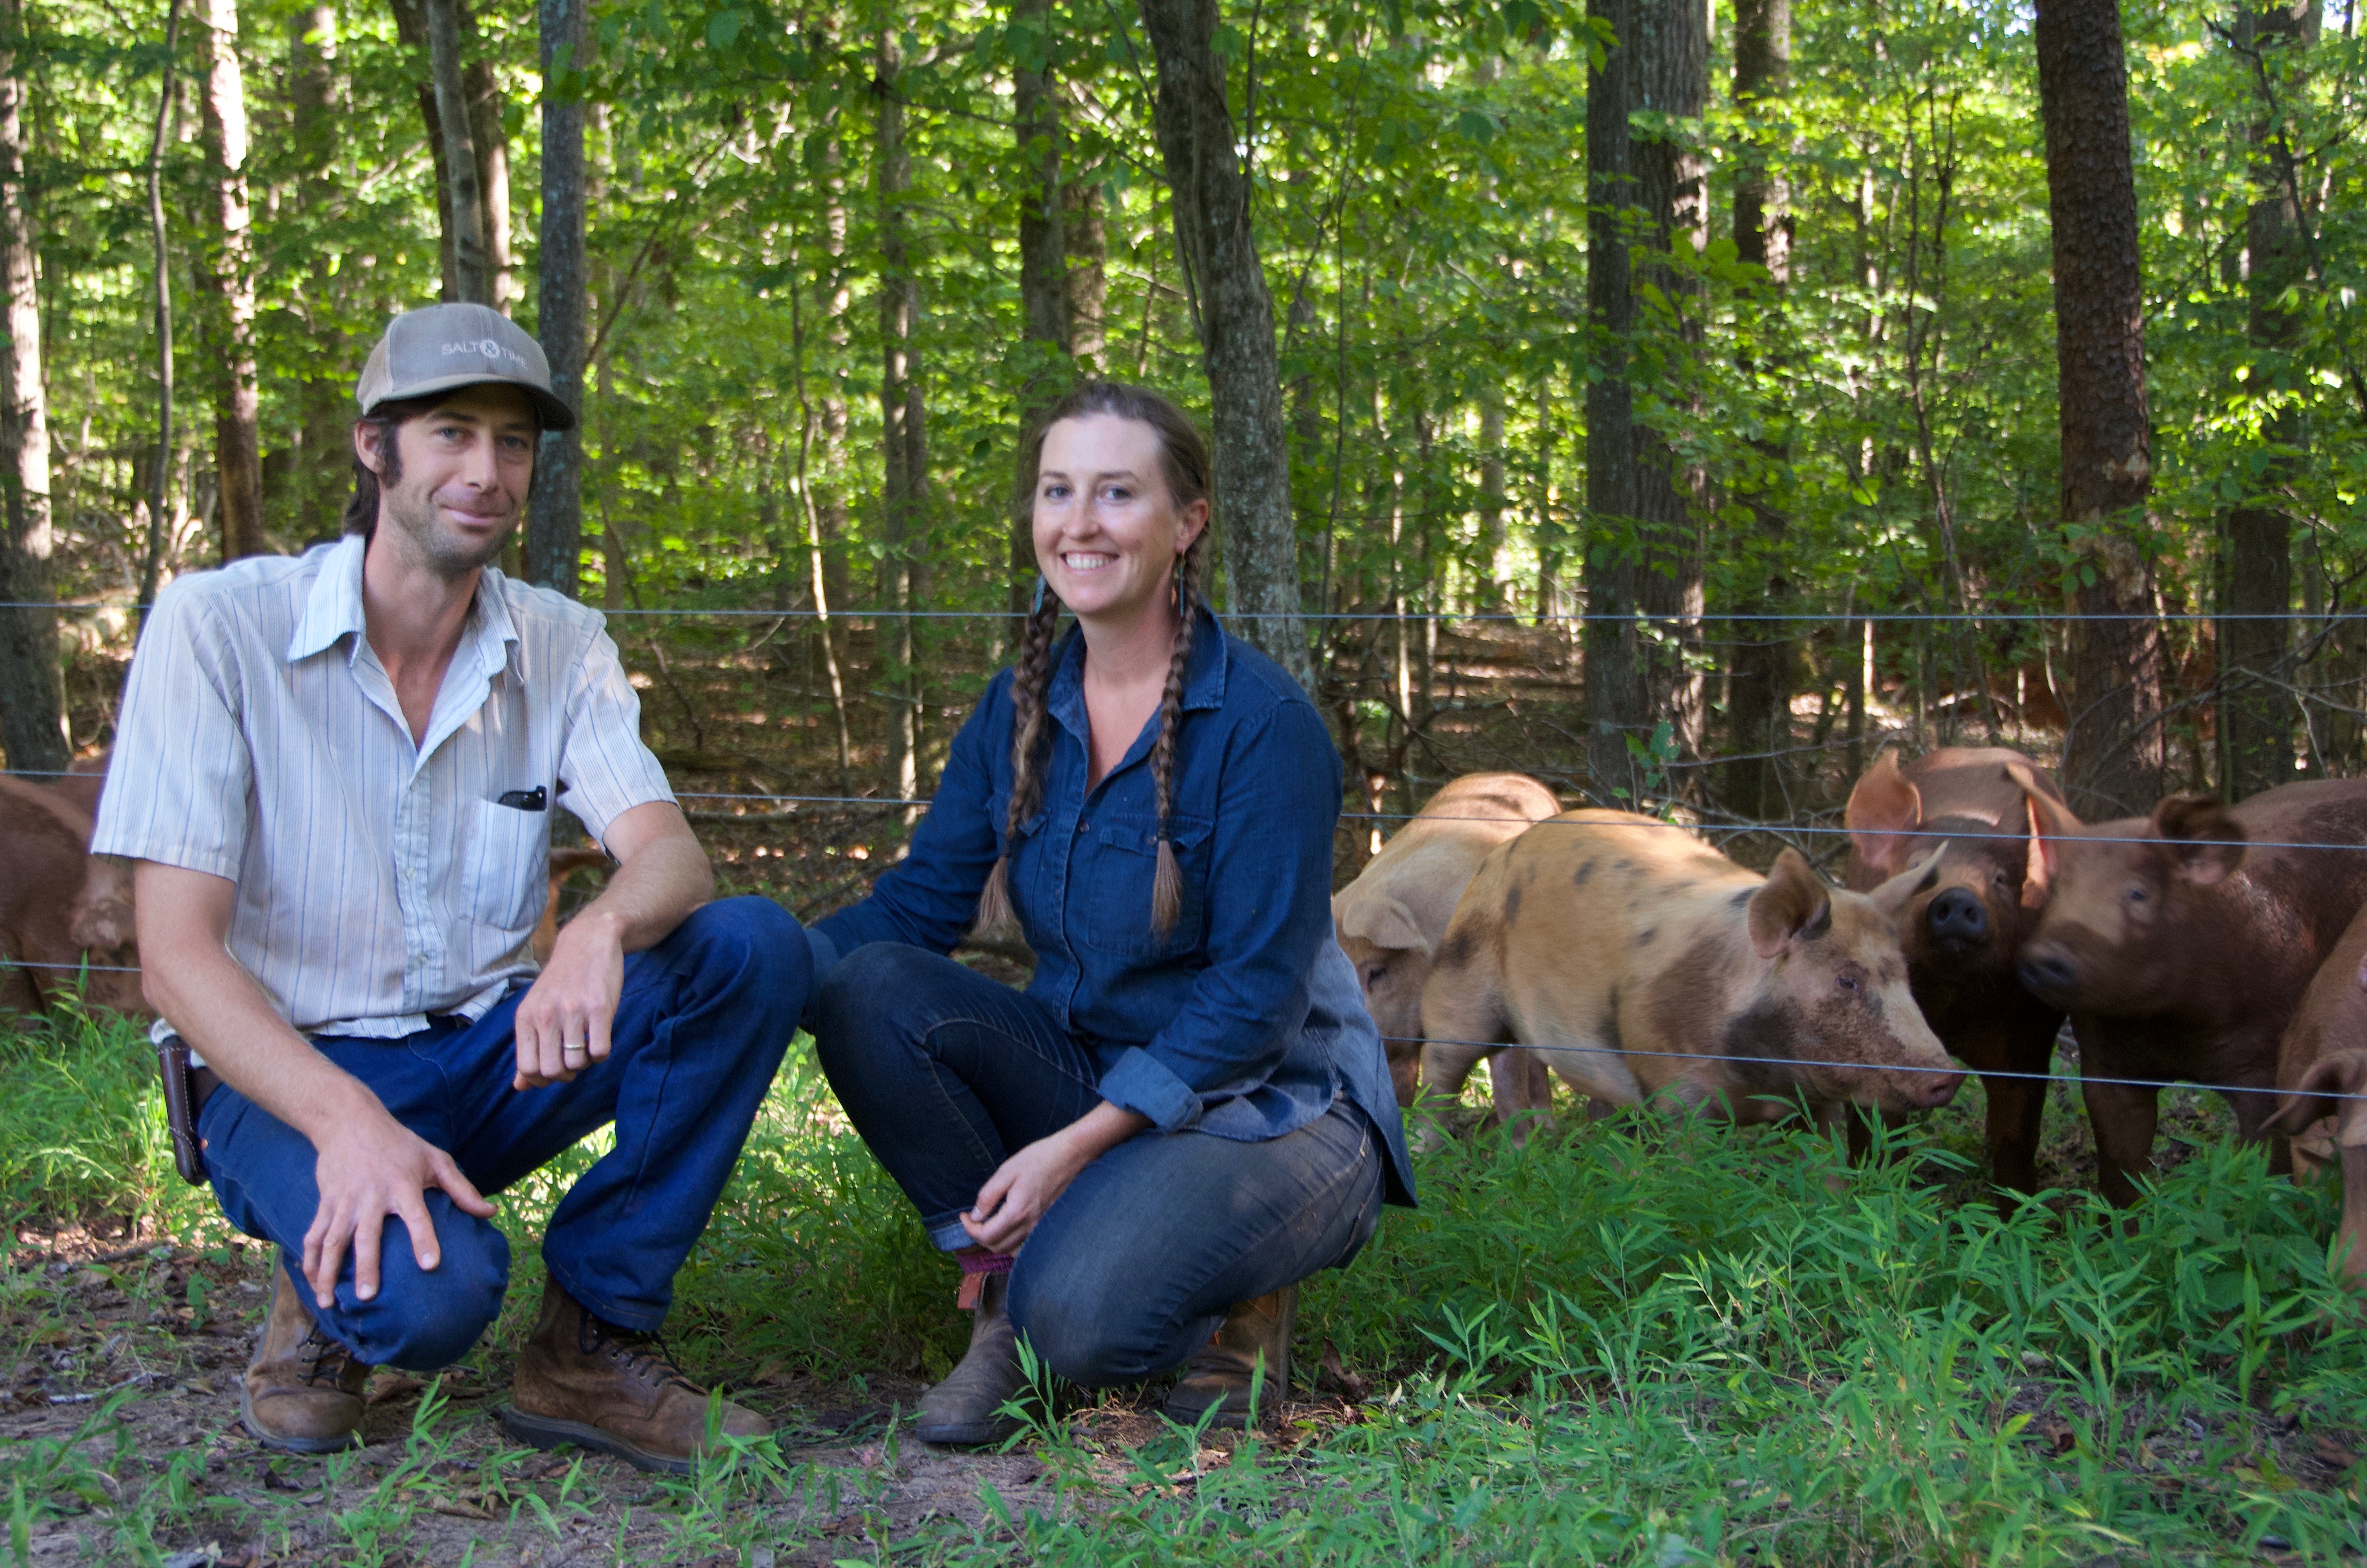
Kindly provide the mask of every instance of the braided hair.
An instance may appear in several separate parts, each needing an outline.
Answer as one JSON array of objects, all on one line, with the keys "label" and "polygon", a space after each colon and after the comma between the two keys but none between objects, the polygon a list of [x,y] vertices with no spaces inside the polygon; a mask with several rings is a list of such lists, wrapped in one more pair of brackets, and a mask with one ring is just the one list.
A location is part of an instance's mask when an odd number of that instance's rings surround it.
[{"label": "braided hair", "polygon": [[[1161,393],[1126,383],[1090,380],[1069,392],[1031,429],[1023,443],[1014,510],[1020,521],[1030,520],[1045,436],[1060,421],[1105,415],[1150,426],[1160,437],[1162,475],[1172,505],[1181,509],[1208,497],[1211,468],[1206,442],[1188,415]],[[1041,801],[1040,767],[1053,639],[1062,606],[1057,596],[1045,588],[1026,619],[1012,685],[1014,780],[1004,824],[1003,853],[997,858],[980,900],[976,926],[983,930],[1014,919],[1008,869],[1011,849]],[[1181,917],[1183,882],[1169,833],[1176,735],[1181,721],[1184,677],[1196,625],[1209,529],[1205,527],[1175,565],[1174,600],[1179,624],[1159,711],[1159,732],[1150,755],[1158,822],[1157,859],[1153,881],[1152,929],[1163,938]]]}]

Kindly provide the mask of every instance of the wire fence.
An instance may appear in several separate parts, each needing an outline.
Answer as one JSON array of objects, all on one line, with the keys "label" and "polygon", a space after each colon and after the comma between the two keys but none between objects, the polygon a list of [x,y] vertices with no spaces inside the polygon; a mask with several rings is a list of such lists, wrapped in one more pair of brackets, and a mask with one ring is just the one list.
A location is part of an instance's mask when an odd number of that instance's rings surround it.
[{"label": "wire fence", "polygon": [[[1839,634],[1824,668],[1805,670],[1795,694],[1814,701],[1778,717],[1774,743],[1687,756],[1673,748],[1643,759],[1668,787],[1633,799],[1637,809],[1677,819],[1637,822],[1637,829],[1692,832],[1717,843],[1757,835],[1829,857],[1851,840],[1931,837],[1925,829],[1852,828],[1837,819],[1850,778],[1807,780],[1790,812],[1773,816],[1725,810],[1707,782],[1716,770],[1749,762],[1807,771],[1844,756],[1868,761],[1886,743],[1937,744],[1983,732],[1959,710],[1979,710],[2025,745],[2048,729],[1994,691],[1965,690],[1971,670],[1946,670],[1935,628],[2043,639],[2020,673],[2001,650],[1994,674],[2058,684],[2044,637],[2082,623],[2149,623],[2206,638],[2214,628],[2279,620],[2303,632],[2267,670],[2165,669],[2169,710],[2208,719],[2231,674],[2287,701],[2303,777],[2328,777],[2354,762],[2367,773],[2367,660],[2341,651],[2348,636],[2367,637],[2367,609],[2112,614],[2033,609],[1766,609],[1610,616],[1578,611],[1424,608],[1410,604],[1297,613],[1224,612],[1226,623],[1294,619],[1322,630],[1319,702],[1346,724],[1372,726],[1370,737],[1342,736],[1353,805],[1340,819],[1374,833],[1414,818],[1416,790],[1469,771],[1529,771],[1580,794],[1591,718],[1583,714],[1584,663],[1567,632],[1611,624],[1682,644],[1692,679],[1715,683],[1720,650],[1764,649],[1776,631],[1801,641],[1828,628]],[[691,606],[607,608],[629,655],[653,661],[636,676],[646,707],[672,705],[660,724],[687,722],[700,743],[728,721],[697,703],[728,704],[689,685],[719,660],[764,651],[778,662],[790,644],[775,634],[797,625],[812,658],[841,628],[875,633],[907,623],[984,629],[992,655],[1016,618],[1006,608],[829,608],[796,605],[757,608]],[[845,812],[922,813],[934,804],[927,791],[789,789],[680,788],[678,799],[729,809],[693,812],[701,824],[754,832]],[[903,668],[875,641],[869,668],[780,688],[816,707],[920,709],[923,680],[941,690],[991,672],[946,663]],[[708,756],[686,771],[789,776],[832,772],[824,739],[811,728],[794,738],[804,756]],[[1500,646],[1449,646],[1448,638],[1466,630],[1499,639],[1528,632],[1543,637],[1547,698],[1504,673]],[[2180,846],[2357,852],[2367,843],[2305,837],[2180,839]],[[1964,1069],[1754,1056],[1767,1065],[1931,1074]],[[1983,1078],[2160,1088],[2176,1082],[1999,1070]],[[700,621],[761,633],[734,646],[740,632],[669,657],[666,640]],[[0,609],[131,614],[147,607],[117,601],[0,602]],[[1719,1062],[1717,1054],[1569,1045],[1547,1051]],[[33,963],[0,957],[0,968],[136,974],[134,965]],[[2346,663],[2328,678],[2302,677],[2299,667],[2333,648]],[[1949,839],[2022,844],[2026,831],[1965,829]],[[2273,1087],[2216,1083],[2187,1085],[2220,1095],[2278,1094]],[[863,769],[875,775],[887,765],[879,736],[869,735]],[[2330,721],[2359,732],[2338,737],[2356,758],[2319,734]],[[2191,775],[2200,770],[2208,733],[2188,741]],[[1851,719],[1863,729],[1840,733],[1841,703],[1852,678]],[[1885,627],[1919,640],[1910,645],[1877,646]],[[1652,723],[1626,723],[1631,744],[1657,733]],[[1770,637],[1722,636],[1717,629],[1771,628]],[[61,772],[8,768],[17,778],[57,778]],[[884,857],[858,869],[855,881],[888,868]],[[1429,821],[1501,821],[1429,814]],[[1484,1049],[1504,1042],[1436,1041]],[[1360,660],[1353,638],[1369,631]],[[1357,703],[1381,710],[1359,720]],[[844,878],[824,897],[854,887]]]}]

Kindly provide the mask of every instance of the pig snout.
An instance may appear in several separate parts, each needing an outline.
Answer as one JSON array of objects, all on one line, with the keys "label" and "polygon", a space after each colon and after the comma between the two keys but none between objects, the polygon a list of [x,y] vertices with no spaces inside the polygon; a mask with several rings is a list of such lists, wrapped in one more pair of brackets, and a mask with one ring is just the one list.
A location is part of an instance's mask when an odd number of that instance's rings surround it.
[{"label": "pig snout", "polygon": [[2025,988],[2049,1005],[2067,1008],[2078,983],[2078,974],[2067,956],[2050,943],[2040,942],[2025,947],[2016,971]]},{"label": "pig snout", "polygon": [[1979,899],[1968,888],[1952,887],[1940,892],[1929,904],[1926,916],[1927,927],[1931,937],[1944,951],[1957,952],[1985,941],[1990,930],[1987,914]]},{"label": "pig snout", "polygon": [[1960,1072],[1936,1073],[1919,1072],[1895,1074],[1903,1082],[1899,1085],[1902,1099],[1915,1108],[1935,1109],[1949,1104],[1964,1082],[1965,1074]]}]

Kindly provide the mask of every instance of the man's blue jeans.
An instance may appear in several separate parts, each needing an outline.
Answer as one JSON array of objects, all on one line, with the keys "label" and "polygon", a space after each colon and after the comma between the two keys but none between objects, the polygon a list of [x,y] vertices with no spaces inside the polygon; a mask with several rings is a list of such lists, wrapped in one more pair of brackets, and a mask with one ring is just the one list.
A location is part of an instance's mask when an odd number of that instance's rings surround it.
[{"label": "man's blue jeans", "polygon": [[[1365,1115],[1343,1096],[1317,1121],[1266,1142],[1243,1142],[1192,1131],[1139,1133],[1090,1164],[1047,1212],[1020,1250],[1010,1281],[1010,1315],[1046,1363],[1070,1381],[1093,1385],[1138,1381],[1174,1367],[1210,1337],[1229,1307],[1350,1261],[1376,1229],[1382,1195],[1382,1145]],[[812,1026],[821,1063],[858,1132],[918,1209],[933,1240],[944,1251],[971,1244],[957,1221],[1007,1154],[1074,1121],[1099,1103],[1094,1060],[1038,1002],[946,959],[902,944],[873,943],[846,955],[821,984]]]},{"label": "man's blue jeans", "polygon": [[[575,1183],[552,1215],[541,1248],[550,1276],[595,1315],[628,1329],[655,1331],[668,1312],[674,1276],[705,1227],[775,1076],[809,988],[810,949],[794,919],[770,900],[744,896],[700,907],[662,943],[628,958],[609,1057],[569,1082],[524,1092],[514,1090],[515,992],[473,1024],[452,1019],[399,1040],[318,1037],[322,1053],[368,1085],[399,1121],[453,1157],[468,1178],[488,1196],[514,1184],[602,1125],[616,1122],[615,1146]],[[459,1360],[500,1311],[511,1257],[503,1232],[432,1190],[425,1198],[443,1254],[436,1270],[419,1269],[402,1221],[386,1220],[379,1294],[367,1302],[355,1297],[350,1253],[328,1312],[298,1277],[301,1298],[327,1334],[368,1363],[429,1370]],[[316,1152],[309,1140],[225,1085],[210,1097],[198,1120],[209,1169],[225,1215],[243,1232],[278,1244],[293,1278],[317,1207]]]}]

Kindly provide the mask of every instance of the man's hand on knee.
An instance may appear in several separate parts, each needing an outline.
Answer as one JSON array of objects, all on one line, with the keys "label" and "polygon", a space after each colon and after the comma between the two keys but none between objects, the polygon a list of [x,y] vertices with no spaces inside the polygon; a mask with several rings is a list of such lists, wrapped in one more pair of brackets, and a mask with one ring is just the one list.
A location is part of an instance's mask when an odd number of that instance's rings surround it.
[{"label": "man's hand on knee", "polygon": [[322,1309],[333,1307],[334,1287],[348,1249],[353,1254],[357,1297],[373,1300],[379,1290],[382,1230],[387,1216],[401,1217],[408,1231],[414,1259],[422,1270],[434,1270],[440,1263],[440,1246],[423,1196],[428,1188],[440,1188],[463,1211],[486,1219],[495,1212],[447,1153],[426,1142],[378,1107],[373,1114],[362,1114],[319,1148],[315,1167],[320,1203],[303,1242],[302,1271]]},{"label": "man's hand on knee", "polygon": [[514,1087],[521,1091],[568,1080],[609,1054],[611,1028],[620,997],[624,965],[623,933],[619,922],[593,908],[561,928],[549,961],[515,1014],[516,1066]]}]

